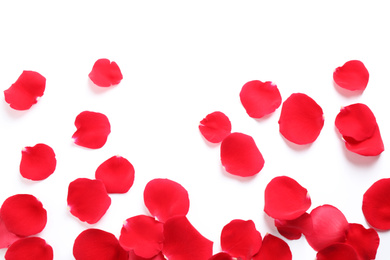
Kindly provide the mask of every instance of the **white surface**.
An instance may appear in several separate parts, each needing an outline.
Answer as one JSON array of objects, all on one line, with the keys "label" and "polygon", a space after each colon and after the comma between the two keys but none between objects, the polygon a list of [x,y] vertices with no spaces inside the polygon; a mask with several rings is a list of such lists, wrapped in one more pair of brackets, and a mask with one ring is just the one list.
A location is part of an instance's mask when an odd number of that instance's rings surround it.
[{"label": "white surface", "polygon": [[[55,259],[73,259],[72,248],[75,237],[87,227],[101,228],[118,236],[124,220],[138,214],[147,214],[142,195],[147,182],[156,177],[168,178],[181,183],[189,192],[191,204],[188,218],[203,235],[214,242],[214,253],[220,251],[219,238],[222,227],[233,219],[252,219],[263,236],[268,232],[279,235],[263,211],[263,194],[266,184],[275,176],[288,175],[308,189],[312,199],[312,208],[324,204],[331,204],[339,208],[350,222],[360,223],[367,227],[361,208],[363,194],[372,183],[389,175],[390,162],[387,149],[380,157],[365,158],[346,151],[334,126],[334,119],[342,106],[358,102],[367,104],[376,116],[386,148],[390,150],[390,104],[388,95],[390,64],[388,28],[390,18],[385,1],[370,1],[369,5],[360,1],[328,1],[321,3],[306,1],[198,1],[71,1],[59,4],[54,1],[3,1],[0,5],[0,90],[4,90],[14,83],[23,70],[34,70],[48,78],[45,94],[30,110],[23,112],[11,110],[2,97],[0,109],[0,202],[17,193],[30,193],[39,198],[48,212],[48,223],[41,235],[54,249]],[[247,115],[239,100],[239,92],[243,84],[254,79],[276,82],[284,101],[291,93],[302,92],[312,97],[324,109],[325,125],[318,139],[310,146],[298,147],[285,141],[278,132],[279,109],[264,120],[254,120]],[[84,225],[67,211],[66,200],[68,183],[79,177],[93,178],[95,170],[103,161],[116,154],[122,155],[134,165],[136,173],[134,185],[126,195],[111,195],[112,204],[105,216],[95,225]],[[219,147],[207,144],[198,131],[198,124],[207,114],[218,110],[224,112],[232,122],[233,130],[252,135],[265,159],[265,167],[256,177],[244,180],[225,173],[220,164]],[[75,115],[85,110],[105,113],[111,122],[112,132],[103,148],[96,150],[85,149],[72,144]],[[43,182],[32,182],[22,179],[18,170],[22,148],[41,142],[50,145],[56,152],[58,163],[55,173]],[[350,59],[358,59],[364,62],[370,73],[369,85],[363,94],[345,96],[333,86],[332,71]],[[117,62],[125,78],[117,87],[101,89],[89,82],[88,74],[98,58],[107,58]],[[294,260],[313,260],[316,254],[302,237],[299,241],[288,241]],[[390,258],[390,233],[379,232],[381,242],[376,259],[383,260]]]}]

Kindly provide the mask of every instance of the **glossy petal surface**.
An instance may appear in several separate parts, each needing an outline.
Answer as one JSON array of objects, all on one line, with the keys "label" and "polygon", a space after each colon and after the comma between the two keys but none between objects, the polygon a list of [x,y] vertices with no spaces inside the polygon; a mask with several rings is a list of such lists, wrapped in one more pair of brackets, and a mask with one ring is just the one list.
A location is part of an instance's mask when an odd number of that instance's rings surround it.
[{"label": "glossy petal surface", "polygon": [[286,242],[279,238],[271,234],[268,234],[264,237],[262,245],[259,251],[253,258],[253,260],[291,260],[292,258],[292,254],[290,248]]},{"label": "glossy petal surface", "polygon": [[380,241],[378,234],[375,230],[371,228],[367,229],[360,224],[350,223],[348,229],[345,243],[351,245],[355,250],[358,256],[359,260],[368,260],[375,259],[377,251]]},{"label": "glossy petal surface", "polygon": [[346,62],[343,66],[336,68],[333,74],[333,78],[336,84],[341,87],[345,89],[353,91],[358,90],[364,91],[367,86],[369,79],[369,73],[366,67],[361,61],[357,60],[353,60]]},{"label": "glossy petal surface", "polygon": [[95,62],[91,72],[89,73],[89,77],[92,81],[92,82],[98,86],[103,87],[110,87],[110,86],[119,84],[123,78],[121,71],[118,65],[114,61],[110,62],[110,60],[106,59],[100,59]]},{"label": "glossy petal surface", "polygon": [[52,148],[48,145],[39,143],[32,147],[25,147],[22,151],[22,156],[20,166],[20,172],[23,177],[34,181],[43,180],[50,176],[55,170],[57,161],[56,160],[55,154]]},{"label": "glossy petal surface", "polygon": [[220,142],[227,136],[231,133],[231,123],[229,119],[224,113],[217,111],[207,115],[204,119],[200,121],[199,129],[204,138],[208,141],[212,143],[218,143]]},{"label": "glossy petal surface", "polygon": [[354,249],[354,248],[347,244],[337,243],[335,243],[321,250],[317,253],[317,260],[358,260],[358,258],[357,254]]},{"label": "glossy petal surface", "polygon": [[17,241],[12,244],[8,249],[5,255],[5,259],[8,260],[53,260],[53,250],[51,246],[43,239],[38,237],[27,237],[29,238],[24,238]]}]

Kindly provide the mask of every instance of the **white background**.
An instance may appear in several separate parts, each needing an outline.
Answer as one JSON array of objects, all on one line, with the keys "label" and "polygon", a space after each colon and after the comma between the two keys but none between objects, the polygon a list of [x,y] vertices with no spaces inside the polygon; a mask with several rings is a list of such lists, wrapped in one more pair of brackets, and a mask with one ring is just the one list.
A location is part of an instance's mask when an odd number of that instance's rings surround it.
[{"label": "white background", "polygon": [[[17,193],[30,193],[40,199],[48,212],[48,224],[40,234],[54,249],[55,259],[73,259],[72,252],[73,241],[80,232],[89,227],[100,228],[119,236],[123,221],[131,216],[148,213],[143,203],[143,190],[147,182],[154,178],[167,178],[179,182],[188,190],[191,204],[187,218],[206,237],[214,242],[214,253],[220,250],[219,238],[222,227],[233,219],[252,219],[263,236],[268,232],[278,236],[271,219],[263,212],[263,195],[265,186],[275,176],[288,175],[308,189],[312,200],[312,208],[328,203],[338,207],[351,223],[360,223],[367,227],[361,208],[363,194],[374,181],[390,176],[390,160],[387,150],[378,157],[368,158],[352,154],[346,150],[334,126],[334,120],[341,107],[358,102],[366,103],[376,115],[386,150],[390,148],[390,105],[388,91],[390,84],[390,40],[389,36],[390,16],[386,1],[323,1],[204,1],[78,1],[2,1],[0,5],[0,86],[1,92],[10,87],[24,70],[35,70],[47,78],[46,93],[30,110],[22,112],[11,109],[2,97],[0,109],[0,202]],[[311,146],[292,145],[278,133],[279,110],[264,119],[256,121],[247,115],[239,100],[239,92],[244,83],[254,79],[276,83],[284,100],[293,92],[302,92],[312,97],[322,107],[325,117],[325,125],[318,139]],[[66,199],[68,183],[79,177],[94,178],[95,169],[106,159],[117,154],[127,158],[134,166],[136,173],[134,185],[127,194],[112,195],[112,204],[104,217],[95,226],[82,223],[67,211]],[[224,172],[219,159],[219,145],[208,144],[199,133],[198,124],[209,112],[222,111],[231,119],[233,131],[252,135],[265,159],[265,166],[257,176],[248,179],[236,178]],[[105,146],[97,150],[86,149],[72,144],[75,116],[86,109],[106,114],[111,123],[112,131]],[[23,179],[18,172],[22,148],[44,142],[54,149],[58,162],[56,172],[44,181],[34,182]],[[350,59],[358,59],[364,62],[370,73],[369,85],[362,95],[349,94],[333,86],[332,71]],[[119,85],[108,89],[98,88],[89,81],[88,74],[98,58],[107,58],[117,62],[125,78]],[[315,253],[304,239],[288,242],[295,260],[315,259]],[[390,259],[390,233],[379,232],[381,242],[377,255],[378,260]]]}]

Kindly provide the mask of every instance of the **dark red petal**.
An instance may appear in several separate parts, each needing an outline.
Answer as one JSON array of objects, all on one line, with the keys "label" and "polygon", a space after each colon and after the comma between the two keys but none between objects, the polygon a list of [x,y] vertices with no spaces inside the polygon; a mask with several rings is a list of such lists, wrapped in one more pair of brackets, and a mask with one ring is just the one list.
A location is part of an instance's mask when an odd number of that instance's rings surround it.
[{"label": "dark red petal", "polygon": [[299,239],[300,238],[302,234],[309,234],[311,233],[313,229],[313,225],[312,220],[310,214],[309,214],[305,212],[304,214],[297,218],[292,220],[281,220],[275,219],[274,223],[280,234],[288,239],[293,240]]},{"label": "dark red petal", "polygon": [[166,259],[162,253],[163,252],[161,252],[155,256],[150,258],[144,258],[136,255],[132,249],[130,252],[129,250],[129,259],[127,260],[166,260]]},{"label": "dark red petal", "polygon": [[126,159],[120,156],[113,156],[107,160],[102,163],[97,169],[95,173],[95,178],[101,180],[104,184],[108,193],[125,193],[132,187],[134,180],[134,175],[135,173],[133,165]]},{"label": "dark red petal", "polygon": [[18,110],[26,110],[30,108],[33,104],[37,103],[39,97],[43,96],[45,89],[46,80],[43,76],[36,72],[32,71],[23,71],[15,83],[11,85],[11,87],[4,91],[5,101],[9,104],[11,108]]},{"label": "dark red petal", "polygon": [[73,254],[76,260],[128,260],[128,252],[123,249],[120,245],[117,238],[112,234],[108,232],[102,230],[96,229],[87,229],[79,234],[75,240],[73,247]]},{"label": "dark red petal", "polygon": [[20,166],[20,172],[23,177],[34,181],[43,180],[50,176],[54,171],[56,167],[56,159],[55,154],[52,148],[48,145],[39,143],[32,147],[25,147],[22,151],[22,156]]},{"label": "dark red petal", "polygon": [[221,253],[218,253],[214,255],[210,258],[207,260],[233,260],[233,258],[230,254],[223,252],[219,252]]},{"label": "dark red petal", "polygon": [[29,237],[25,238],[19,240],[15,242],[10,246],[6,252],[5,257],[6,260],[46,260],[53,260],[53,250],[51,246],[43,239],[38,237]]},{"label": "dark red petal", "polygon": [[136,255],[145,258],[151,258],[157,255],[162,250],[164,238],[163,233],[163,224],[151,217],[144,215],[139,215],[130,218],[126,220],[121,230],[121,234],[119,238],[119,242],[124,249],[128,251],[133,250]]},{"label": "dark red petal", "polygon": [[42,231],[46,225],[47,221],[47,213],[42,204],[37,198],[31,195],[27,194],[17,194],[6,199],[1,207],[0,211],[0,215],[7,229],[11,232],[19,236],[27,236],[34,235]]},{"label": "dark red petal", "polygon": [[231,130],[231,123],[229,119],[224,113],[217,111],[207,115],[202,121],[200,121],[199,129],[204,138],[208,141],[212,143],[217,143],[221,142],[224,138],[230,134]]},{"label": "dark red petal", "polygon": [[276,85],[269,81],[265,82],[264,83],[258,80],[254,80],[246,83],[242,88],[240,94],[240,98],[241,102],[245,109],[248,115],[253,118],[260,118],[273,112],[280,106],[282,99],[279,91]]},{"label": "dark red petal", "polygon": [[304,234],[307,240],[310,245],[314,250],[318,251],[333,244],[340,242],[344,242],[346,238],[346,233],[349,225],[345,217],[342,212],[335,207],[330,205],[324,205],[316,208],[311,211],[310,215],[312,219],[313,227],[313,231],[309,234]]},{"label": "dark red petal", "polygon": [[255,142],[251,136],[240,133],[232,133],[223,140],[221,146],[220,150],[221,162],[227,172],[231,174],[236,175],[243,177],[247,177],[252,176],[260,172],[264,165],[264,160],[262,155],[257,147]]},{"label": "dark red petal", "polygon": [[251,220],[243,221],[245,220],[235,219],[223,227],[221,234],[221,246],[222,250],[228,253],[233,257],[245,260],[250,260],[259,250],[261,246],[262,242],[262,238],[260,233],[256,229],[254,222]]},{"label": "dark red petal", "polygon": [[145,205],[148,209],[152,216],[156,217],[160,222],[166,222],[170,218],[176,216],[184,216],[188,213],[189,207],[189,199],[187,190],[182,186],[178,183],[167,179],[152,179],[146,186],[144,190],[144,201]]},{"label": "dark red petal", "polygon": [[296,144],[302,145],[311,143],[315,141],[319,135],[324,124],[324,120],[322,108],[310,97],[301,93],[293,93],[288,99],[284,101],[279,121],[279,131],[286,139]]},{"label": "dark red petal", "polygon": [[321,250],[317,253],[317,260],[358,260],[358,257],[356,252],[353,247],[347,244],[337,243],[335,243]]},{"label": "dark red petal", "polygon": [[11,244],[20,239],[21,238],[8,230],[3,221],[1,217],[0,218],[0,249],[9,247]]},{"label": "dark red petal", "polygon": [[100,148],[106,143],[108,135],[110,134],[111,130],[110,124],[107,117],[103,114],[95,112],[88,111],[84,111],[77,116],[75,120],[75,125],[77,130],[72,137],[74,141],[77,145],[82,146],[87,148],[96,149]]},{"label": "dark red petal", "polygon": [[295,219],[302,215],[310,208],[311,204],[311,200],[308,194],[308,191],[292,178],[285,176],[276,177],[269,182],[265,190],[265,194],[264,198],[265,200],[264,211],[271,217],[275,219],[284,220],[290,220]]},{"label": "dark red petal", "polygon": [[78,178],[69,184],[68,191],[67,202],[70,209],[71,214],[80,219],[80,221],[84,221],[90,224],[93,224],[97,222],[101,219],[108,209],[111,203],[111,199],[108,195],[104,185],[102,181],[98,180],[92,180],[84,178]]},{"label": "dark red petal", "polygon": [[123,78],[122,74],[119,67],[114,61],[110,62],[110,60],[106,59],[100,59],[95,62],[91,72],[89,73],[89,77],[92,81],[92,82],[98,86],[103,87],[108,87],[110,86],[119,84]]},{"label": "dark red petal", "polygon": [[378,126],[375,130],[373,135],[369,138],[363,141],[359,142],[354,142],[354,141],[347,138],[348,137],[343,137],[345,141],[345,145],[348,150],[357,154],[364,156],[377,156],[381,154],[384,150],[384,146],[379,129],[379,127]]},{"label": "dark red petal", "polygon": [[291,260],[292,258],[292,254],[290,249],[287,243],[281,239],[277,237],[270,234],[268,234],[264,237],[262,245],[259,251],[253,258],[253,260]]},{"label": "dark red petal", "polygon": [[347,232],[346,243],[352,246],[355,250],[358,255],[359,260],[368,260],[375,259],[380,240],[378,234],[375,230],[371,228],[367,229],[360,224],[350,224]]},{"label": "dark red petal", "polygon": [[357,60],[353,60],[346,62],[343,66],[336,68],[333,74],[333,78],[336,84],[341,87],[345,89],[354,91],[355,90],[364,90],[367,86],[369,79],[369,73],[365,66],[361,61]]},{"label": "dark red petal", "polygon": [[381,179],[374,183],[364,194],[363,199],[363,203],[362,207],[363,213],[368,223],[373,227],[377,229],[384,230],[390,230],[390,177],[385,179]]},{"label": "dark red petal", "polygon": [[213,242],[202,236],[191,224],[185,216],[179,216],[168,219],[165,223],[164,226],[164,237],[165,239],[163,247],[163,254],[170,260],[205,260],[209,259],[212,255],[213,249]]}]

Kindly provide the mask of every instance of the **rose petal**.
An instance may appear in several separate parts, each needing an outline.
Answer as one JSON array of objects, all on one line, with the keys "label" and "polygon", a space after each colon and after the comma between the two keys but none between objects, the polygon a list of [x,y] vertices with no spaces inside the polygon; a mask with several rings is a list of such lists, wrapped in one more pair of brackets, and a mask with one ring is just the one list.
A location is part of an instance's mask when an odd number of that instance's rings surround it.
[{"label": "rose petal", "polygon": [[381,154],[384,150],[384,146],[379,129],[379,127],[378,126],[375,130],[373,135],[369,138],[363,141],[359,142],[354,142],[354,141],[347,138],[348,137],[343,137],[345,141],[345,145],[348,150],[357,154],[364,156],[377,156]]},{"label": "rose petal", "polygon": [[22,156],[20,166],[20,172],[23,177],[34,181],[43,180],[50,176],[54,171],[56,167],[56,161],[55,154],[52,148],[48,145],[39,143],[32,147],[25,147],[22,151]]},{"label": "rose petal", "polygon": [[162,253],[163,252],[161,252],[155,256],[150,258],[144,258],[136,255],[132,249],[130,252],[129,250],[129,259],[127,260],[166,260],[166,259]]},{"label": "rose petal", "polygon": [[292,254],[290,249],[287,243],[281,239],[277,237],[270,234],[268,234],[264,237],[262,245],[259,251],[253,258],[253,260],[291,260],[292,258]]},{"label": "rose petal", "polygon": [[51,246],[43,239],[38,237],[29,237],[25,238],[19,240],[15,242],[10,246],[6,252],[5,257],[6,260],[19,260],[23,259],[24,260],[53,260],[53,250]]},{"label": "rose petal", "polygon": [[242,88],[240,94],[240,98],[241,102],[245,109],[248,115],[253,118],[261,118],[275,111],[281,104],[282,99],[279,91],[276,85],[269,81],[265,82],[264,83],[258,80],[254,80],[246,83]]},{"label": "rose petal", "polygon": [[230,134],[231,130],[231,123],[229,119],[224,113],[217,111],[207,115],[202,121],[200,121],[199,129],[204,138],[208,141],[212,143],[217,143],[221,142],[224,138]]},{"label": "rose petal", "polygon": [[324,124],[324,120],[322,108],[310,97],[301,93],[294,93],[286,100],[285,100],[283,104],[279,121],[279,131],[286,139],[296,144],[302,145],[311,143],[315,141],[319,135]]},{"label": "rose petal", "polygon": [[144,190],[144,201],[145,205],[148,209],[152,216],[156,217],[160,222],[166,222],[170,218],[176,216],[184,216],[188,213],[189,207],[189,199],[187,190],[182,186],[178,183],[167,179],[152,179],[146,186]]},{"label": "rose petal", "polygon": [[228,253],[232,256],[241,259],[246,260],[250,260],[259,250],[262,244],[262,238],[260,233],[256,229],[254,222],[251,220],[243,221],[245,220],[235,219],[223,227],[221,234],[221,246],[222,250]]},{"label": "rose petal", "polygon": [[145,258],[151,258],[155,256],[162,251],[163,244],[164,239],[163,232],[163,224],[151,217],[144,215],[139,215],[130,218],[126,220],[121,230],[121,234],[119,238],[119,242],[124,249],[128,251],[133,250],[136,255]]},{"label": "rose petal", "polygon": [[134,180],[134,175],[135,173],[133,165],[126,159],[120,156],[113,156],[107,160],[102,163],[97,169],[95,173],[95,178],[101,180],[104,184],[108,193],[125,193],[132,187]]},{"label": "rose petal", "polygon": [[37,103],[39,97],[43,96],[45,89],[46,82],[46,78],[40,74],[36,72],[32,71],[23,71],[15,83],[11,85],[11,87],[4,91],[5,101],[9,104],[11,108],[18,110],[25,110],[30,109],[32,105]]},{"label": "rose petal", "polygon": [[22,237],[27,236],[34,235],[42,231],[46,225],[47,221],[47,213],[42,204],[37,198],[32,195],[26,194],[17,194],[6,199],[2,205],[0,211],[0,215],[7,229],[11,232],[17,235]]},{"label": "rose petal", "polygon": [[310,214],[309,214],[305,212],[304,214],[295,219],[291,220],[281,220],[275,219],[275,226],[278,230],[280,234],[288,239],[293,240],[299,239],[300,238],[302,234],[309,234],[311,233],[313,229],[313,225],[312,220]]},{"label": "rose petal", "polygon": [[289,177],[285,176],[280,176],[272,179],[268,184],[265,190],[265,195],[264,197],[265,201],[264,210],[266,214],[275,219],[284,220],[290,220],[295,219],[302,215],[310,208],[311,204],[311,200],[306,189],[293,179]]},{"label": "rose petal", "polygon": [[9,247],[11,244],[20,239],[20,237],[9,231],[5,225],[1,217],[0,218],[0,249]]},{"label": "rose petal", "polygon": [[349,227],[347,231],[346,242],[344,243],[351,245],[355,250],[358,255],[359,260],[368,260],[375,259],[380,240],[378,234],[375,230],[371,228],[367,229],[360,224],[349,224]]},{"label": "rose petal", "polygon": [[98,180],[92,180],[84,178],[78,178],[69,184],[68,191],[67,202],[70,209],[71,214],[80,219],[80,221],[84,221],[90,224],[93,224],[99,221],[103,216],[105,214],[111,203],[111,199],[108,195],[104,185],[102,181]]},{"label": "rose petal", "polygon": [[352,60],[347,62],[343,66],[336,68],[333,74],[333,78],[336,84],[341,87],[345,89],[353,91],[358,90],[364,91],[367,86],[369,79],[369,73],[365,66],[361,61],[357,60]]},{"label": "rose petal", "polygon": [[317,253],[317,260],[358,260],[358,257],[356,252],[353,247],[347,244],[337,243],[335,243],[321,250]]},{"label": "rose petal", "polygon": [[98,86],[103,87],[108,87],[110,86],[119,84],[123,78],[122,74],[119,67],[114,61],[110,62],[110,60],[106,59],[100,59],[95,62],[91,72],[89,73],[89,77],[92,81],[92,82]]},{"label": "rose petal", "polygon": [[108,232],[98,229],[87,229],[79,234],[75,240],[73,247],[73,254],[76,260],[88,260],[92,259],[97,260],[128,260],[128,253],[120,245],[117,238],[112,234]]},{"label": "rose petal", "polygon": [[363,213],[368,223],[373,227],[377,229],[384,230],[390,230],[390,178],[384,178],[386,179],[381,179],[374,183],[364,194],[363,199],[363,203],[362,207]]},{"label": "rose petal", "polygon": [[77,145],[82,146],[87,148],[96,149],[100,148],[106,143],[108,135],[110,134],[111,130],[110,124],[107,117],[103,114],[95,112],[88,111],[84,111],[77,116],[75,121],[75,125],[77,129],[72,138]]},{"label": "rose petal", "polygon": [[208,259],[212,256],[213,248],[213,242],[202,236],[191,224],[185,216],[176,216],[178,217],[173,217],[167,220],[164,225],[164,235],[165,239],[162,253],[170,260],[197,260]]},{"label": "rose petal", "polygon": [[221,253],[218,253],[214,255],[210,258],[207,260],[233,260],[233,258],[230,254],[223,252],[219,252]]},{"label": "rose petal", "polygon": [[251,136],[240,133],[232,133],[223,140],[221,146],[220,150],[221,162],[227,172],[231,174],[243,177],[247,177],[252,176],[260,172],[264,165],[264,160],[262,155],[257,147],[255,142]]}]

